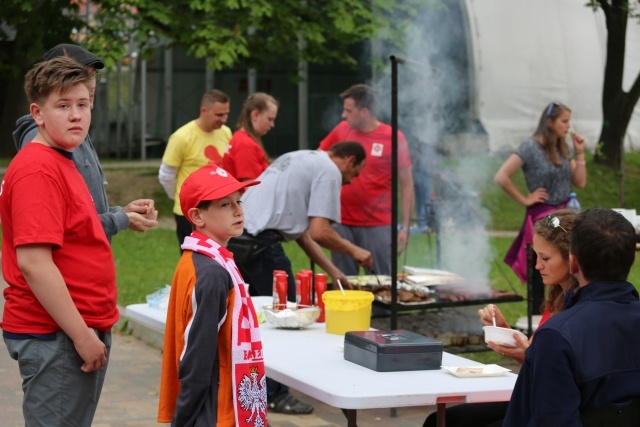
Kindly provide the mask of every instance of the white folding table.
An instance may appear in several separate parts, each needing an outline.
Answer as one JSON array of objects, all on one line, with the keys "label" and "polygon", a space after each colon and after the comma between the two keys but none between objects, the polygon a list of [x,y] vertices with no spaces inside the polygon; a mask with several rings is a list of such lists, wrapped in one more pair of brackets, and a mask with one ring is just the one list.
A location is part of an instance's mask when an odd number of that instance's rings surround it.
[{"label": "white folding table", "polygon": [[[438,413],[438,426],[444,426],[446,403],[471,403],[509,401],[517,376],[510,372],[497,377],[458,378],[441,369],[433,370],[394,372],[377,372],[345,360],[343,352],[344,336],[326,333],[324,323],[318,323],[301,330],[284,330],[265,323],[260,326],[267,376],[331,406],[342,409],[347,417],[349,427],[356,427],[357,409],[390,408],[430,405],[436,405]],[[148,308],[145,303],[127,307],[126,314],[140,321],[145,320],[163,331],[166,312]],[[480,366],[480,363],[444,352],[442,366]],[[257,310],[271,301],[271,297],[254,297],[254,304]]]},{"label": "white folding table", "polygon": [[[327,404],[345,410],[349,427],[355,427],[357,409],[390,408],[429,405],[437,405],[439,426],[444,426],[444,412],[447,403],[465,402],[469,403],[509,401],[517,376],[511,372],[495,377],[458,378],[441,369],[435,370],[392,372],[376,372],[344,359],[343,348],[344,336],[325,333],[325,324],[317,323],[308,328],[297,330],[278,329],[268,324],[260,326],[267,376]],[[442,366],[478,366],[480,363],[444,352]]]}]

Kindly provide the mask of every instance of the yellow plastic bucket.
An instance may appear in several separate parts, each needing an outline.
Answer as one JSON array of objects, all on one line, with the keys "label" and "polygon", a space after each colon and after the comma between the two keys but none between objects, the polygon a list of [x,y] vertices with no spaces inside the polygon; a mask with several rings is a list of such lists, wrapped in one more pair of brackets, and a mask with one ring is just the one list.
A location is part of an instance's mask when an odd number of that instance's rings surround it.
[{"label": "yellow plastic bucket", "polygon": [[325,309],[326,332],[333,334],[343,335],[349,331],[364,331],[369,330],[370,326],[371,312],[372,302],[374,298],[373,293],[367,291],[351,290],[345,290],[344,296],[340,290],[331,290],[323,293],[322,298],[324,303]]}]

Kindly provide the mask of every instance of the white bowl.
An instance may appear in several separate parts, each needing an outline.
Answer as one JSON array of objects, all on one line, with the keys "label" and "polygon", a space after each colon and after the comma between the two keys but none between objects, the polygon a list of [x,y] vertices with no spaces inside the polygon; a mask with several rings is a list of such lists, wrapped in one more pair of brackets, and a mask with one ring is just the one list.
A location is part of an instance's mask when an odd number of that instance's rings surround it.
[{"label": "white bowl", "polygon": [[519,331],[515,329],[506,328],[500,327],[488,326],[484,326],[483,328],[485,336],[485,342],[487,343],[492,342],[506,346],[511,347],[517,347],[517,344],[513,335],[519,335],[526,339],[527,339],[526,335]]},{"label": "white bowl", "polygon": [[299,329],[307,327],[313,324],[318,318],[320,314],[320,308],[316,306],[304,306],[306,305],[289,306],[285,309],[281,310],[274,309],[272,305],[265,305],[263,308],[267,322],[279,328],[288,329]]}]

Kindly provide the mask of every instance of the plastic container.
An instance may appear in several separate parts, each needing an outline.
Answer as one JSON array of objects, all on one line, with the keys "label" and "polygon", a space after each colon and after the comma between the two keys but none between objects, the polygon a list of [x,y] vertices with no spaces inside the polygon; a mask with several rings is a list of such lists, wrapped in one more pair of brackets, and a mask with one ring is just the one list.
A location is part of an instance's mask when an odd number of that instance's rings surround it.
[{"label": "plastic container", "polygon": [[281,310],[277,310],[273,309],[272,305],[264,305],[263,309],[267,322],[272,325],[284,329],[301,329],[312,325],[317,319],[320,314],[320,307],[297,305]]},{"label": "plastic container", "polygon": [[571,209],[578,213],[580,212],[581,208],[581,206],[577,198],[577,196],[575,192],[571,192],[569,201],[567,203],[566,207],[567,209]]},{"label": "plastic container", "polygon": [[349,331],[367,331],[370,327],[372,302],[374,298],[373,293],[367,291],[351,290],[345,290],[344,296],[340,290],[333,290],[324,292],[322,299],[324,303],[326,328],[326,332],[333,334],[343,335]]},{"label": "plastic container", "polygon": [[487,326],[483,327],[485,338],[486,343],[492,342],[503,345],[509,347],[517,347],[517,343],[513,335],[518,335],[527,340],[528,338],[523,333],[516,329],[505,328],[501,327]]}]

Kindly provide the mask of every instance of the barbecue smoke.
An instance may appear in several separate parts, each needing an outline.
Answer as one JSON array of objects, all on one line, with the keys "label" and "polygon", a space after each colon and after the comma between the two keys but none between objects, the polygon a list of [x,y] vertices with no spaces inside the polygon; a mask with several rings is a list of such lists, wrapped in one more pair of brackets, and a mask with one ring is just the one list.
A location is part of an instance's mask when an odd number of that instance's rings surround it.
[{"label": "barbecue smoke", "polygon": [[460,274],[479,291],[489,290],[489,272],[493,256],[487,230],[490,225],[490,215],[480,204],[481,186],[490,182],[495,170],[483,160],[487,156],[478,156],[485,138],[477,133],[475,124],[470,118],[470,97],[465,28],[459,2],[446,0],[440,7],[429,6],[429,1],[422,7],[413,24],[406,26],[403,48],[399,49],[382,40],[373,43],[371,55],[382,60],[386,64],[374,73],[374,79],[369,83],[375,88],[379,98],[381,111],[380,118],[386,123],[391,123],[391,54],[402,60],[398,65],[398,118],[400,130],[405,133],[410,145],[414,171],[425,172],[430,179],[440,244],[439,265],[435,265],[433,260],[425,260],[425,264],[416,267],[440,268]]}]

